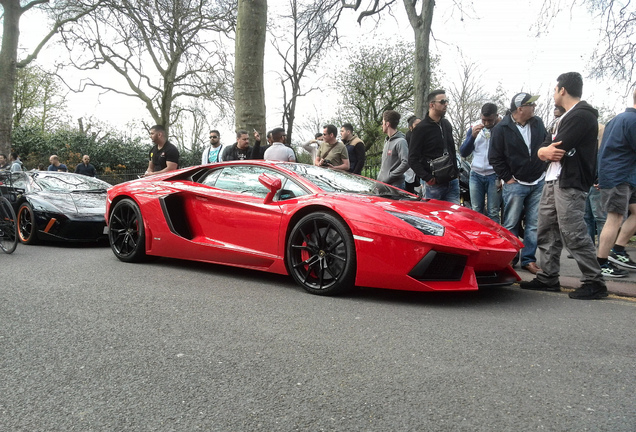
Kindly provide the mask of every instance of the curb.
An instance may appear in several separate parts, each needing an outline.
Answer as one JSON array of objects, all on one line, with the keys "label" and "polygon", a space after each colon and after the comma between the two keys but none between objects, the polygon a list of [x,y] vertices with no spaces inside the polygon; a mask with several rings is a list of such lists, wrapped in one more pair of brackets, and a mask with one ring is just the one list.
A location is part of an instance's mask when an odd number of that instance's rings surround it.
[{"label": "curb", "polygon": [[[618,296],[625,297],[636,298],[636,283],[629,281],[620,282],[618,281],[605,279],[606,285],[609,293]],[[577,289],[581,284],[580,279],[576,277],[566,276],[561,276],[560,281],[561,287],[567,289]],[[517,272],[523,281],[530,281],[536,276],[524,270],[520,270]]]}]

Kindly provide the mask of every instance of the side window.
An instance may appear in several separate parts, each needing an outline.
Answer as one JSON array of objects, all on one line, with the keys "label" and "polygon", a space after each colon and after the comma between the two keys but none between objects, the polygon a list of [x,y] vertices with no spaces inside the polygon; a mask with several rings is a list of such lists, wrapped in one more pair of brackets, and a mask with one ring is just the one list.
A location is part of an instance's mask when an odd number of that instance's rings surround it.
[{"label": "side window", "polygon": [[208,173],[201,181],[201,184],[208,186],[214,187],[216,182],[222,171],[222,169],[218,169]]},{"label": "side window", "polygon": [[262,173],[266,173],[284,180],[283,176],[269,169],[255,166],[231,166],[223,168],[214,185],[214,187],[232,192],[264,198],[270,192],[267,188],[261,184],[258,178]]},{"label": "side window", "polygon": [[281,201],[294,198],[305,195],[308,193],[294,182],[288,179],[283,185],[283,188],[279,191],[278,196],[278,200]]},{"label": "side window", "polygon": [[12,175],[11,177],[11,181],[12,187],[21,189],[28,190],[28,186],[27,184],[28,180],[27,176],[21,173],[16,174],[18,175]]}]

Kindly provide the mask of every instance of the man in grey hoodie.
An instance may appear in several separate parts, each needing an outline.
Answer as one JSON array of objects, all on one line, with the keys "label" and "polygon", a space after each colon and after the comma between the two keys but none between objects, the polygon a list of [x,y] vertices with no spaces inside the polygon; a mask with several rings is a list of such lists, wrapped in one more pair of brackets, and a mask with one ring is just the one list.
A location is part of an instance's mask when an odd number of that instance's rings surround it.
[{"label": "man in grey hoodie", "polygon": [[408,158],[408,145],[404,134],[396,129],[397,128],[401,115],[395,111],[390,110],[383,112],[382,121],[382,129],[386,136],[383,151],[380,171],[377,180],[402,189],[405,189],[405,172],[409,169]]}]

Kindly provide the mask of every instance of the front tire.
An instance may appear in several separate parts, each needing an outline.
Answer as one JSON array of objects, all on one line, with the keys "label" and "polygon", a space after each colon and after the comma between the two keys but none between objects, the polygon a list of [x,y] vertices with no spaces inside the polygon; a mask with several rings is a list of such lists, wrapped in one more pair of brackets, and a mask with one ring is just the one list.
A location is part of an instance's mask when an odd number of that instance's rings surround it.
[{"label": "front tire", "polygon": [[356,270],[356,255],[353,237],[347,225],[338,217],[328,212],[316,212],[305,216],[296,223],[289,236],[286,247],[286,263],[289,272],[297,283],[309,293],[321,295],[330,295],[341,294],[350,290],[354,287]]},{"label": "front tire", "polygon": [[32,245],[38,242],[36,221],[35,220],[35,214],[32,206],[26,202],[19,207],[17,216],[18,224],[18,233],[20,242],[26,245]]},{"label": "front tire", "polygon": [[145,248],[145,234],[143,221],[139,207],[132,199],[124,199],[116,204],[111,212],[109,219],[109,232],[108,237],[111,248],[117,258],[122,261],[127,262],[139,262],[143,261],[147,258]]}]

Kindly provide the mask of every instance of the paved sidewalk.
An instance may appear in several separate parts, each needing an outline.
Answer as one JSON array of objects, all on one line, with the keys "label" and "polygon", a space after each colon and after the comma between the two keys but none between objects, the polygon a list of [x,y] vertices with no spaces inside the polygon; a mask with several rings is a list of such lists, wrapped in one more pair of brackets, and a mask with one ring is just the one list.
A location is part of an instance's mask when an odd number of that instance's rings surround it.
[{"label": "paved sidewalk", "polygon": [[[605,278],[606,283],[609,293],[615,295],[636,298],[636,270],[629,270],[629,276],[625,278]],[[560,282],[563,289],[573,289],[577,288],[581,285],[580,278],[581,274],[575,261],[567,258],[568,252],[564,249],[561,259],[561,273]],[[534,279],[534,275],[518,266],[515,269],[524,282]],[[630,255],[632,260],[636,261],[636,247],[628,246],[626,249]]]}]

